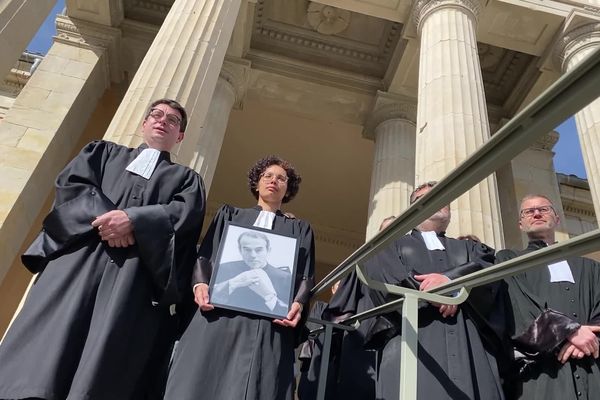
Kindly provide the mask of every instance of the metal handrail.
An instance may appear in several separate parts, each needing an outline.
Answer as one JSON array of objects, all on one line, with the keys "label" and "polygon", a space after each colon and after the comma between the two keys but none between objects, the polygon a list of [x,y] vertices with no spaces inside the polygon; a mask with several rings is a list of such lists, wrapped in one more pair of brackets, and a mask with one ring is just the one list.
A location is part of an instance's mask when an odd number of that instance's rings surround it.
[{"label": "metal handrail", "polygon": [[[445,177],[424,196],[411,206],[385,229],[354,252],[314,287],[311,293],[317,293],[343,277],[375,251],[379,250],[467,191],[521,152],[541,136],[600,96],[600,48],[557,81],[507,123],[483,145]],[[456,279],[426,292],[394,288],[381,282],[374,282],[363,276],[366,286],[388,292],[399,292],[403,297],[344,320],[340,324],[347,325],[402,307],[402,341],[400,377],[400,398],[406,400],[416,399],[417,376],[418,314],[418,302],[435,294],[440,295],[449,294],[458,290],[468,293],[471,288],[493,282],[518,273],[538,265],[587,253],[600,249],[600,229],[597,230]],[[324,354],[328,355],[334,326],[327,323]],[[323,400],[325,392],[325,382],[320,379],[317,399]],[[323,364],[329,361],[323,357],[321,367],[321,376],[326,375],[327,367]],[[450,298],[435,297],[442,302]],[[357,266],[357,274],[361,274]]]},{"label": "metal handrail", "polygon": [[346,275],[354,265],[359,264],[367,257],[410,230],[438,210],[458,197],[512,159],[541,136],[551,130],[586,105],[600,96],[600,49],[592,54],[559,79],[494,134],[490,139],[446,176],[424,196],[406,210],[384,230],[368,241],[343,261],[312,289],[313,294],[318,293]]}]

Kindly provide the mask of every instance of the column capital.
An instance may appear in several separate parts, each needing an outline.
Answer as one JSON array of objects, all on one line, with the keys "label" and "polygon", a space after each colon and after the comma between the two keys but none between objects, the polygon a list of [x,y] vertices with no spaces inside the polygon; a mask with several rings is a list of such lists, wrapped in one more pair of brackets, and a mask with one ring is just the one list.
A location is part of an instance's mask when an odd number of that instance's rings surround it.
[{"label": "column capital", "polygon": [[234,109],[242,109],[249,81],[251,68],[251,62],[248,60],[239,58],[227,57],[223,64],[219,77],[229,83],[235,94],[235,98]]},{"label": "column capital", "polygon": [[432,13],[443,8],[461,8],[470,12],[476,21],[482,8],[481,0],[417,0],[413,9],[412,16],[418,31],[420,33],[421,23],[423,21]]},{"label": "column capital", "polygon": [[54,40],[58,42],[81,48],[96,50],[101,50],[107,79],[106,86],[110,86],[110,81],[119,82],[122,80],[122,71],[120,65],[120,61],[121,57],[120,52],[121,38],[122,34],[120,29],[81,20],[62,15],[58,15],[56,19],[56,24],[57,34]]},{"label": "column capital", "polygon": [[415,99],[408,97],[387,92],[378,91],[372,111],[365,124],[363,131],[363,137],[368,139],[375,140],[377,127],[382,123],[389,120],[398,119],[404,120],[408,123],[416,126],[417,105]]},{"label": "column capital", "polygon": [[567,32],[562,35],[557,41],[554,47],[554,52],[553,57],[557,67],[562,71],[565,72],[572,56],[580,51],[590,47],[595,47],[600,46],[600,21],[587,21],[589,22],[569,30],[566,27]]},{"label": "column capital", "polygon": [[552,150],[558,141],[560,136],[558,132],[554,131],[551,131],[546,134],[538,138],[531,146],[532,149],[541,150],[552,151]]}]

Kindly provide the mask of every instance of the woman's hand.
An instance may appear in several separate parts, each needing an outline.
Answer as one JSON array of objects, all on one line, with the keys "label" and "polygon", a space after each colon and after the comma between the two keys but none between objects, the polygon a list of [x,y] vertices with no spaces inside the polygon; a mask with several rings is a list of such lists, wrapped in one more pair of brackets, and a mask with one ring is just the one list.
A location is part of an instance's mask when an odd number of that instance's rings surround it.
[{"label": "woman's hand", "polygon": [[209,303],[209,286],[205,283],[201,283],[194,286],[194,298],[195,302],[199,305],[199,308],[203,311],[210,311],[214,309],[214,306]]},{"label": "woman's hand", "polygon": [[289,312],[286,319],[277,319],[273,320],[273,323],[283,326],[295,328],[300,320],[303,307],[301,303],[293,302]]}]

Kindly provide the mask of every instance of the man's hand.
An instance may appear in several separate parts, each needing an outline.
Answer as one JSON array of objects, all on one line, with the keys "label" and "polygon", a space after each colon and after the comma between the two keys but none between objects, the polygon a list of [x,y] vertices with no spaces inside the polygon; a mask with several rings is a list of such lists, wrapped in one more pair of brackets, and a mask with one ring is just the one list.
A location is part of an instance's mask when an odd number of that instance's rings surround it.
[{"label": "man's hand", "polygon": [[557,358],[560,363],[564,364],[570,358],[581,359],[585,356],[584,352],[580,350],[573,344],[567,341],[563,346],[560,351]]},{"label": "man's hand", "polygon": [[587,356],[592,356],[595,358],[599,358],[599,344],[597,336],[596,338],[596,333],[600,332],[600,326],[590,325],[592,326],[582,325],[579,329],[568,338],[568,342],[574,345],[578,350],[582,352]]},{"label": "man's hand", "polygon": [[286,319],[277,319],[273,320],[273,323],[283,326],[295,328],[300,320],[303,307],[299,302],[293,302],[289,312]]},{"label": "man's hand", "polygon": [[101,240],[108,241],[109,246],[114,247],[126,247],[135,243],[133,235],[133,228],[130,220],[127,214],[122,210],[113,210],[99,216],[92,222],[92,226],[99,229],[98,230]]},{"label": "man's hand", "polygon": [[259,284],[260,279],[253,270],[249,270],[241,273],[232,278],[228,281],[230,292],[231,293],[239,288],[246,287],[256,284]]},{"label": "man's hand", "polygon": [[[419,290],[426,291],[446,283],[450,281],[450,279],[444,275],[436,273],[430,273],[432,274],[415,275],[414,277],[417,281],[421,282]],[[450,317],[455,315],[458,309],[458,305],[449,305],[445,304],[431,303],[436,307],[438,307],[439,311],[444,318]]]},{"label": "man's hand", "polygon": [[111,247],[127,247],[132,245],[135,244],[135,239],[133,235],[134,234],[129,234],[124,237],[119,239],[109,239],[107,244]]},{"label": "man's hand", "polygon": [[200,283],[194,287],[194,298],[195,302],[199,305],[199,308],[203,311],[210,311],[214,309],[214,306],[209,303],[209,286],[205,283]]},{"label": "man's hand", "polygon": [[430,289],[441,285],[450,281],[450,279],[442,274],[434,273],[429,273],[431,274],[417,275],[413,276],[417,281],[421,282],[419,290],[424,291],[430,290]]},{"label": "man's hand", "polygon": [[269,297],[274,296],[276,297],[277,295],[276,291],[267,273],[262,269],[256,269],[251,271],[257,279],[255,283],[249,286],[250,289],[265,300]]}]

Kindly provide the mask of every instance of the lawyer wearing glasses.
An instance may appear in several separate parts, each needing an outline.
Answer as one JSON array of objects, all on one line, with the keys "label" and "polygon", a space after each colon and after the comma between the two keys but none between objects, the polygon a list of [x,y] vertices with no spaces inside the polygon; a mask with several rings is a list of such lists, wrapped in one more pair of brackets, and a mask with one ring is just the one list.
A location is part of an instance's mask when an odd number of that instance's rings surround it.
[{"label": "lawyer wearing glasses", "polygon": [[[314,282],[314,242],[312,229],[307,222],[281,212],[281,205],[288,202],[297,194],[301,179],[290,163],[275,156],[269,156],[258,161],[248,172],[249,191],[258,200],[255,207],[246,209],[223,205],[213,220],[202,243],[193,280],[195,300],[199,307],[181,340],[175,354],[167,385],[165,399],[174,400],[210,399],[214,400],[247,399],[275,400],[292,398],[294,373],[294,351],[302,312],[309,299],[309,294]],[[293,301],[285,319],[277,319],[215,307],[211,303],[211,295],[208,284],[211,277],[211,266],[215,261],[227,222],[271,230],[275,233],[297,238],[299,243]]]}]

